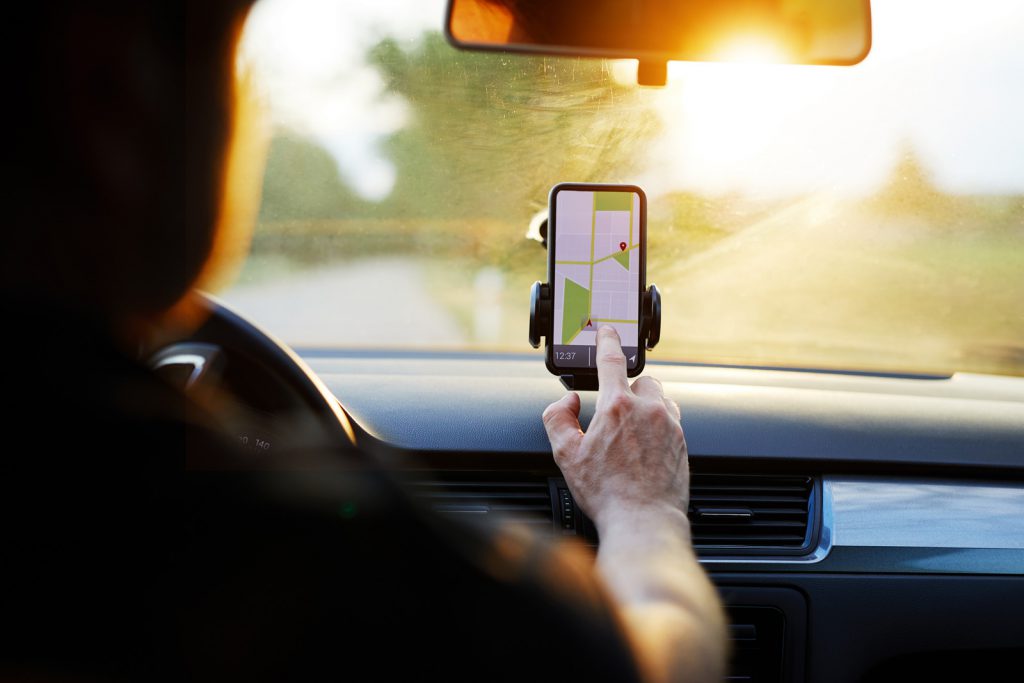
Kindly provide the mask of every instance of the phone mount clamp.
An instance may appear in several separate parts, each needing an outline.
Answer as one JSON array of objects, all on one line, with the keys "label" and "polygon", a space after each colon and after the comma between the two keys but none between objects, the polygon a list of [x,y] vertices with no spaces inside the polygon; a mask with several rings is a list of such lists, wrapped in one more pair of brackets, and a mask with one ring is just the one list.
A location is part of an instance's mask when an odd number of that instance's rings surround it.
[{"label": "phone mount clamp", "polygon": [[[553,326],[553,318],[551,284],[537,281],[531,287],[529,339],[532,348],[540,348],[541,338],[547,336],[546,331],[551,330]],[[644,291],[639,322],[639,339],[648,351],[653,349],[660,339],[661,323],[661,297],[659,289],[654,283]],[[560,381],[568,390],[598,390],[597,376],[593,374],[581,375],[566,374],[560,376]]]}]

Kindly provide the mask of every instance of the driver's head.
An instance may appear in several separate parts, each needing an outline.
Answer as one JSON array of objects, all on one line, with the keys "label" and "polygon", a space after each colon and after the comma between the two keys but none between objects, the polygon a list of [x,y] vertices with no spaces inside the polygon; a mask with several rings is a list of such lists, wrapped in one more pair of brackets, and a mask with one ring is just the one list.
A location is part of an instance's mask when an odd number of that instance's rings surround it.
[{"label": "driver's head", "polygon": [[160,0],[60,0],[53,2],[15,3],[6,13],[3,63],[7,65],[5,179],[8,189],[0,286],[5,297],[52,302],[84,311],[122,334],[165,316],[192,287],[211,276],[211,254],[222,252],[224,243],[247,244],[246,235],[227,235],[223,232],[250,226],[258,193],[226,180],[235,121],[234,52],[249,0],[189,0],[183,3]]}]

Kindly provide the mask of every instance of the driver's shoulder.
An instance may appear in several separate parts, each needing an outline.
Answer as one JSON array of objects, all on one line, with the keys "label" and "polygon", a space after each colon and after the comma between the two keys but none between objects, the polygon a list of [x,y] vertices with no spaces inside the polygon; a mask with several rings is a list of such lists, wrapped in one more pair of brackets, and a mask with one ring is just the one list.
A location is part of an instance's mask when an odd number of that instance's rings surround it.
[{"label": "driver's shoulder", "polygon": [[8,332],[0,336],[0,356],[6,360],[3,399],[5,421],[16,431],[7,435],[25,444],[21,456],[8,457],[7,466],[22,470],[45,469],[55,476],[77,472],[77,476],[106,469],[135,470],[156,467],[182,467],[186,445],[211,451],[230,448],[218,432],[216,417],[165,381],[125,349],[97,321],[70,308],[41,299],[0,297],[0,310]]}]

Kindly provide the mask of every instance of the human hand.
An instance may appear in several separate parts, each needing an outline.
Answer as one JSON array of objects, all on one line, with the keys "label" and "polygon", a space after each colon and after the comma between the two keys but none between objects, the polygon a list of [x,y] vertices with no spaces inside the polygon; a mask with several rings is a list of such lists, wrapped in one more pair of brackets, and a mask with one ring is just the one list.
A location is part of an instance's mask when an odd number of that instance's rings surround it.
[{"label": "human hand", "polygon": [[597,525],[599,533],[616,515],[651,514],[665,510],[685,513],[688,504],[689,478],[686,445],[677,404],[664,396],[662,382],[648,376],[638,378],[630,386],[627,380],[626,363],[618,335],[613,327],[605,326],[597,332],[597,364],[600,389],[595,414],[586,433],[582,432],[578,419],[580,407],[580,397],[572,392],[548,406],[542,417],[552,446],[554,457],[578,503]]}]

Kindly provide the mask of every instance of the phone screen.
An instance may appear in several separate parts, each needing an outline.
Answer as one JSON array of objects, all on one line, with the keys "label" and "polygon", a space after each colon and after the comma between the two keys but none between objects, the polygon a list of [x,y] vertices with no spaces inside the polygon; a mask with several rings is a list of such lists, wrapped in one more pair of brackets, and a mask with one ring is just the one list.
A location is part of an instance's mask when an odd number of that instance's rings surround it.
[{"label": "phone screen", "polygon": [[551,197],[549,239],[553,248],[549,263],[549,280],[553,285],[553,332],[551,336],[549,362],[557,368],[570,369],[596,368],[596,332],[600,326],[611,325],[619,332],[629,371],[643,368],[643,351],[639,343],[639,317],[644,286],[646,201],[642,191],[635,187],[600,186],[594,189],[572,185],[554,187]]}]

